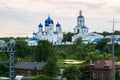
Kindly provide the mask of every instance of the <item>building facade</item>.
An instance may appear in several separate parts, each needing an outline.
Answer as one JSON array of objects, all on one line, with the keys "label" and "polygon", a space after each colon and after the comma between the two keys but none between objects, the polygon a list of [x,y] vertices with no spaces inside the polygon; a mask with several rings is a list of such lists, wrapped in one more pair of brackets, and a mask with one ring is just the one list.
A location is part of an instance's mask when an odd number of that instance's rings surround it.
[{"label": "building facade", "polygon": [[85,24],[85,19],[83,15],[82,14],[82,10],[81,12],[80,10],[79,15],[77,18],[77,26],[75,26],[74,31],[74,36],[72,36],[72,41],[74,42],[77,38],[81,37],[84,43],[88,44],[89,43],[93,43],[91,42],[95,43],[103,38],[103,36],[99,34],[93,33],[89,33],[89,29]]},{"label": "building facade", "polygon": [[54,22],[50,17],[49,15],[48,17],[45,21],[44,27],[41,22],[38,26],[38,32],[34,32],[33,35],[33,37],[27,40],[25,40],[29,43],[27,44],[32,46],[33,44],[33,46],[36,45],[37,45],[37,41],[40,40],[47,40],[53,43],[53,44],[62,42],[63,37],[62,28],[59,22],[56,24],[56,27],[54,27]]},{"label": "building facade", "polygon": [[44,62],[17,62],[15,65],[15,69],[16,75],[26,76],[27,77],[34,76],[36,74],[42,74],[43,73],[43,69],[44,69],[46,63]]},{"label": "building facade", "polygon": [[[90,76],[90,79],[88,80],[112,80],[112,60],[99,60],[93,63],[90,63],[88,66],[89,70],[90,74],[89,72]],[[116,76],[116,80],[120,80],[120,63],[119,62],[115,62],[115,66]]]}]

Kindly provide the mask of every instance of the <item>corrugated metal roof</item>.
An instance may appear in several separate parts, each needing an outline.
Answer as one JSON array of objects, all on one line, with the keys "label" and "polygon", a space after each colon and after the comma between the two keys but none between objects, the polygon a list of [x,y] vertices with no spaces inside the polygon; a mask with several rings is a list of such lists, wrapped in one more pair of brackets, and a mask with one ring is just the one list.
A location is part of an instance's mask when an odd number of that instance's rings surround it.
[{"label": "corrugated metal roof", "polygon": [[36,66],[37,70],[42,70],[44,68],[45,64],[45,62],[18,62],[15,64],[15,68],[20,69],[34,69]]}]

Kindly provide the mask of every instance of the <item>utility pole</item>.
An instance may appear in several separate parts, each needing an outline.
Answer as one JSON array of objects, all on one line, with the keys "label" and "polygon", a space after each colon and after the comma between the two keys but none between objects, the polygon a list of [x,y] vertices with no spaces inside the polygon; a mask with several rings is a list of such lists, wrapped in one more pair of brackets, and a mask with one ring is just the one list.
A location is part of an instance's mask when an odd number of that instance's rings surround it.
[{"label": "utility pole", "polygon": [[112,42],[112,80],[115,80],[115,62],[114,49],[114,28],[115,22],[113,18],[113,29]]}]

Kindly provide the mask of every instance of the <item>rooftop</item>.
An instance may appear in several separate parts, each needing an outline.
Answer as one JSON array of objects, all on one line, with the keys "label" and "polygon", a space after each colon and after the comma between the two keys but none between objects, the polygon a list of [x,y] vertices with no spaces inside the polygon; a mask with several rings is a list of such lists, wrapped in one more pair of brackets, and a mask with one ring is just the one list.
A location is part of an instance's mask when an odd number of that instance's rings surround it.
[{"label": "rooftop", "polygon": [[20,69],[34,69],[36,66],[37,70],[42,70],[44,68],[45,64],[45,62],[18,62],[15,64],[15,68]]},{"label": "rooftop", "polygon": [[[94,66],[94,68],[104,68],[106,66],[110,68],[112,67],[112,60],[99,60],[91,64],[88,64]],[[118,66],[119,65],[120,67],[120,62],[115,62],[115,65]]]}]

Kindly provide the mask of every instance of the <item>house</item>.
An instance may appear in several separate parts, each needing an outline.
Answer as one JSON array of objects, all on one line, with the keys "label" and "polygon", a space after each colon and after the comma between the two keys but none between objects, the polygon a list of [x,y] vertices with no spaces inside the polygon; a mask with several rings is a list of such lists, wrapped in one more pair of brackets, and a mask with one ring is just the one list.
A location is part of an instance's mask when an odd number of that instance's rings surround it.
[{"label": "house", "polygon": [[[90,73],[90,80],[111,80],[112,78],[112,60],[99,60],[95,62],[88,65],[88,66]],[[115,62],[115,66],[116,76],[117,80],[120,80],[120,63],[119,62]]]},{"label": "house", "polygon": [[19,75],[28,77],[32,76],[36,74],[40,74],[43,73],[43,69],[44,69],[46,63],[44,62],[17,62],[15,65],[15,69],[16,75]]}]

